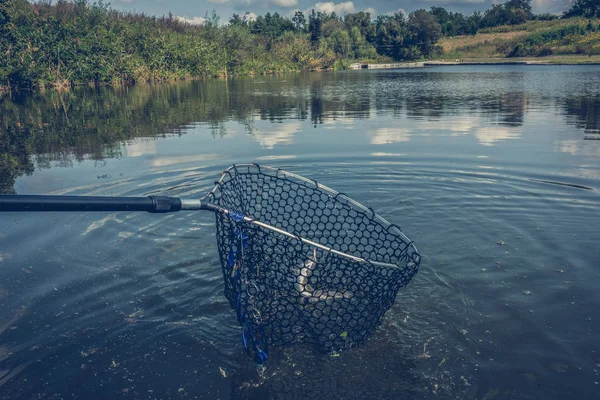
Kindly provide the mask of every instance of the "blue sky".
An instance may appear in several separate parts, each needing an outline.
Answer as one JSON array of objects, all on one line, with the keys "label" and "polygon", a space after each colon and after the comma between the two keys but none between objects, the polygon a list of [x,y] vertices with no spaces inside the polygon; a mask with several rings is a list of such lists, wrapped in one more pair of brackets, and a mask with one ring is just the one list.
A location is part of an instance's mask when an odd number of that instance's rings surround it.
[{"label": "blue sky", "polygon": [[[295,10],[307,11],[313,8],[323,11],[335,11],[339,14],[367,10],[376,15],[403,10],[407,12],[422,8],[428,9],[432,6],[441,6],[451,11],[469,14],[476,10],[482,11],[491,7],[495,3],[500,3],[504,0],[354,0],[350,1],[338,0],[329,1],[324,0],[182,0],[111,0],[111,6],[116,9],[141,12],[158,16],[165,15],[171,12],[176,16],[183,17],[191,21],[200,22],[207,12],[214,10],[221,16],[221,22],[227,22],[233,13],[242,15],[246,12],[262,15],[268,12],[278,12],[284,15],[292,15]],[[571,0],[531,0],[535,13],[560,13],[568,8]]]}]

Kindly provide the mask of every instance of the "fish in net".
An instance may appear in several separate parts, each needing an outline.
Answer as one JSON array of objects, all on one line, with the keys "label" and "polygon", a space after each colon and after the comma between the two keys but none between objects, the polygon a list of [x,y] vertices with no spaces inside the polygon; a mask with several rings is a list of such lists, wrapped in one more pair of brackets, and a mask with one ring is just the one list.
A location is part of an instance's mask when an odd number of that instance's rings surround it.
[{"label": "fish in net", "polygon": [[261,365],[267,360],[268,345],[288,345],[301,342],[310,343],[323,351],[342,350],[361,344],[373,333],[385,312],[391,307],[400,288],[408,284],[419,268],[421,258],[415,247],[396,225],[391,224],[373,211],[348,197],[312,180],[278,169],[249,164],[227,168],[207,196],[208,201],[162,196],[130,197],[27,195],[0,195],[0,212],[89,211],[114,211],[162,213],[184,210],[206,210],[216,213],[218,250],[225,283],[225,294],[236,314],[242,329],[242,339],[247,352]]},{"label": "fish in net", "polygon": [[225,171],[208,196],[213,203],[230,212],[216,214],[217,238],[220,260],[225,283],[225,294],[242,328],[242,340],[247,351],[259,365],[267,361],[268,345],[289,345],[302,342],[312,344],[324,352],[342,350],[364,343],[378,326],[384,314],[393,304],[399,289],[408,284],[419,268],[421,258],[416,248],[400,229],[361,204],[315,181],[282,170],[250,164],[232,167]]}]

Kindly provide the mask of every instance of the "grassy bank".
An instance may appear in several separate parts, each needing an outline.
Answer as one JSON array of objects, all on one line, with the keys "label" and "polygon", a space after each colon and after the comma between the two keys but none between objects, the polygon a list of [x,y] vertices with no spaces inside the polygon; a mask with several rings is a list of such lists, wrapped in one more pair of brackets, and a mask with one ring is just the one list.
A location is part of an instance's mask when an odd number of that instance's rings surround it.
[{"label": "grassy bank", "polygon": [[444,53],[437,59],[460,60],[469,60],[510,58],[514,60],[531,60],[539,57],[554,63],[582,63],[591,62],[591,58],[598,60],[596,56],[600,55],[600,19],[569,18],[569,19],[549,21],[529,21],[520,25],[506,26],[484,29],[472,36],[445,37],[438,42]]},{"label": "grassy bank", "polygon": [[326,43],[312,42],[309,34],[301,30],[287,31],[281,34],[253,33],[247,25],[221,25],[218,15],[209,16],[203,25],[192,25],[171,15],[158,18],[140,14],[119,12],[101,2],[91,3],[86,0],[47,2],[31,2],[24,0],[1,0],[0,5],[0,48],[3,54],[0,58],[0,92],[12,88],[29,88],[39,90],[49,87],[67,89],[74,85],[118,85],[145,82],[155,82],[238,75],[266,74],[340,67],[344,65]]},{"label": "grassy bank", "polygon": [[552,56],[534,57],[512,57],[510,58],[480,57],[453,59],[446,59],[434,60],[425,64],[448,65],[483,64],[512,64],[516,63],[534,65],[583,65],[587,64],[600,65],[600,55],[550,55]]}]

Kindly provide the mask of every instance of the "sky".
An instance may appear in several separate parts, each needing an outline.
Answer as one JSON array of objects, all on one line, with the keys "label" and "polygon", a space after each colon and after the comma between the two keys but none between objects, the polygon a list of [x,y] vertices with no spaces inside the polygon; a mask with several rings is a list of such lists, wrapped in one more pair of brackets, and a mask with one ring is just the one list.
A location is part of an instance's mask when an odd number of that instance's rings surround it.
[{"label": "sky", "polygon": [[[113,8],[121,10],[141,12],[152,15],[161,16],[170,13],[192,23],[201,23],[206,15],[213,10],[219,15],[222,23],[226,23],[234,13],[243,15],[247,12],[251,16],[277,12],[286,16],[292,16],[296,10],[307,11],[313,8],[317,11],[335,12],[342,15],[360,11],[368,11],[374,16],[400,11],[409,12],[422,8],[427,9],[433,6],[441,6],[452,12],[460,12],[464,14],[470,14],[476,10],[483,11],[489,8],[496,3],[501,3],[505,0],[353,0],[349,1],[339,0],[335,1],[320,0],[113,0],[109,2]],[[532,5],[535,13],[561,13],[569,8],[569,4],[573,0],[532,0]]]}]

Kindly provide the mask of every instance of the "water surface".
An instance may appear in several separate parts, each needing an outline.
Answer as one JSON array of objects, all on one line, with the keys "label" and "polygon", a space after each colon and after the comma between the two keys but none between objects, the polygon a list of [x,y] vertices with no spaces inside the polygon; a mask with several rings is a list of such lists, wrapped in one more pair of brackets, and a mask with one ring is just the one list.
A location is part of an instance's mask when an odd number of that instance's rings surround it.
[{"label": "water surface", "polygon": [[408,287],[402,289],[379,329],[365,345],[336,354],[321,354],[306,346],[272,349],[266,370],[259,371],[243,350],[237,320],[225,297],[215,238],[214,216],[196,211],[159,216],[142,213],[0,214],[0,398],[297,398],[418,399],[423,398],[506,399],[593,399],[600,390],[600,341],[599,337],[600,229],[600,134],[600,66],[486,66],[285,75],[152,86],[23,95],[0,102],[0,190],[7,193],[204,196],[224,169],[234,163],[255,162],[287,169],[343,192],[402,227],[423,254],[422,268]]}]

